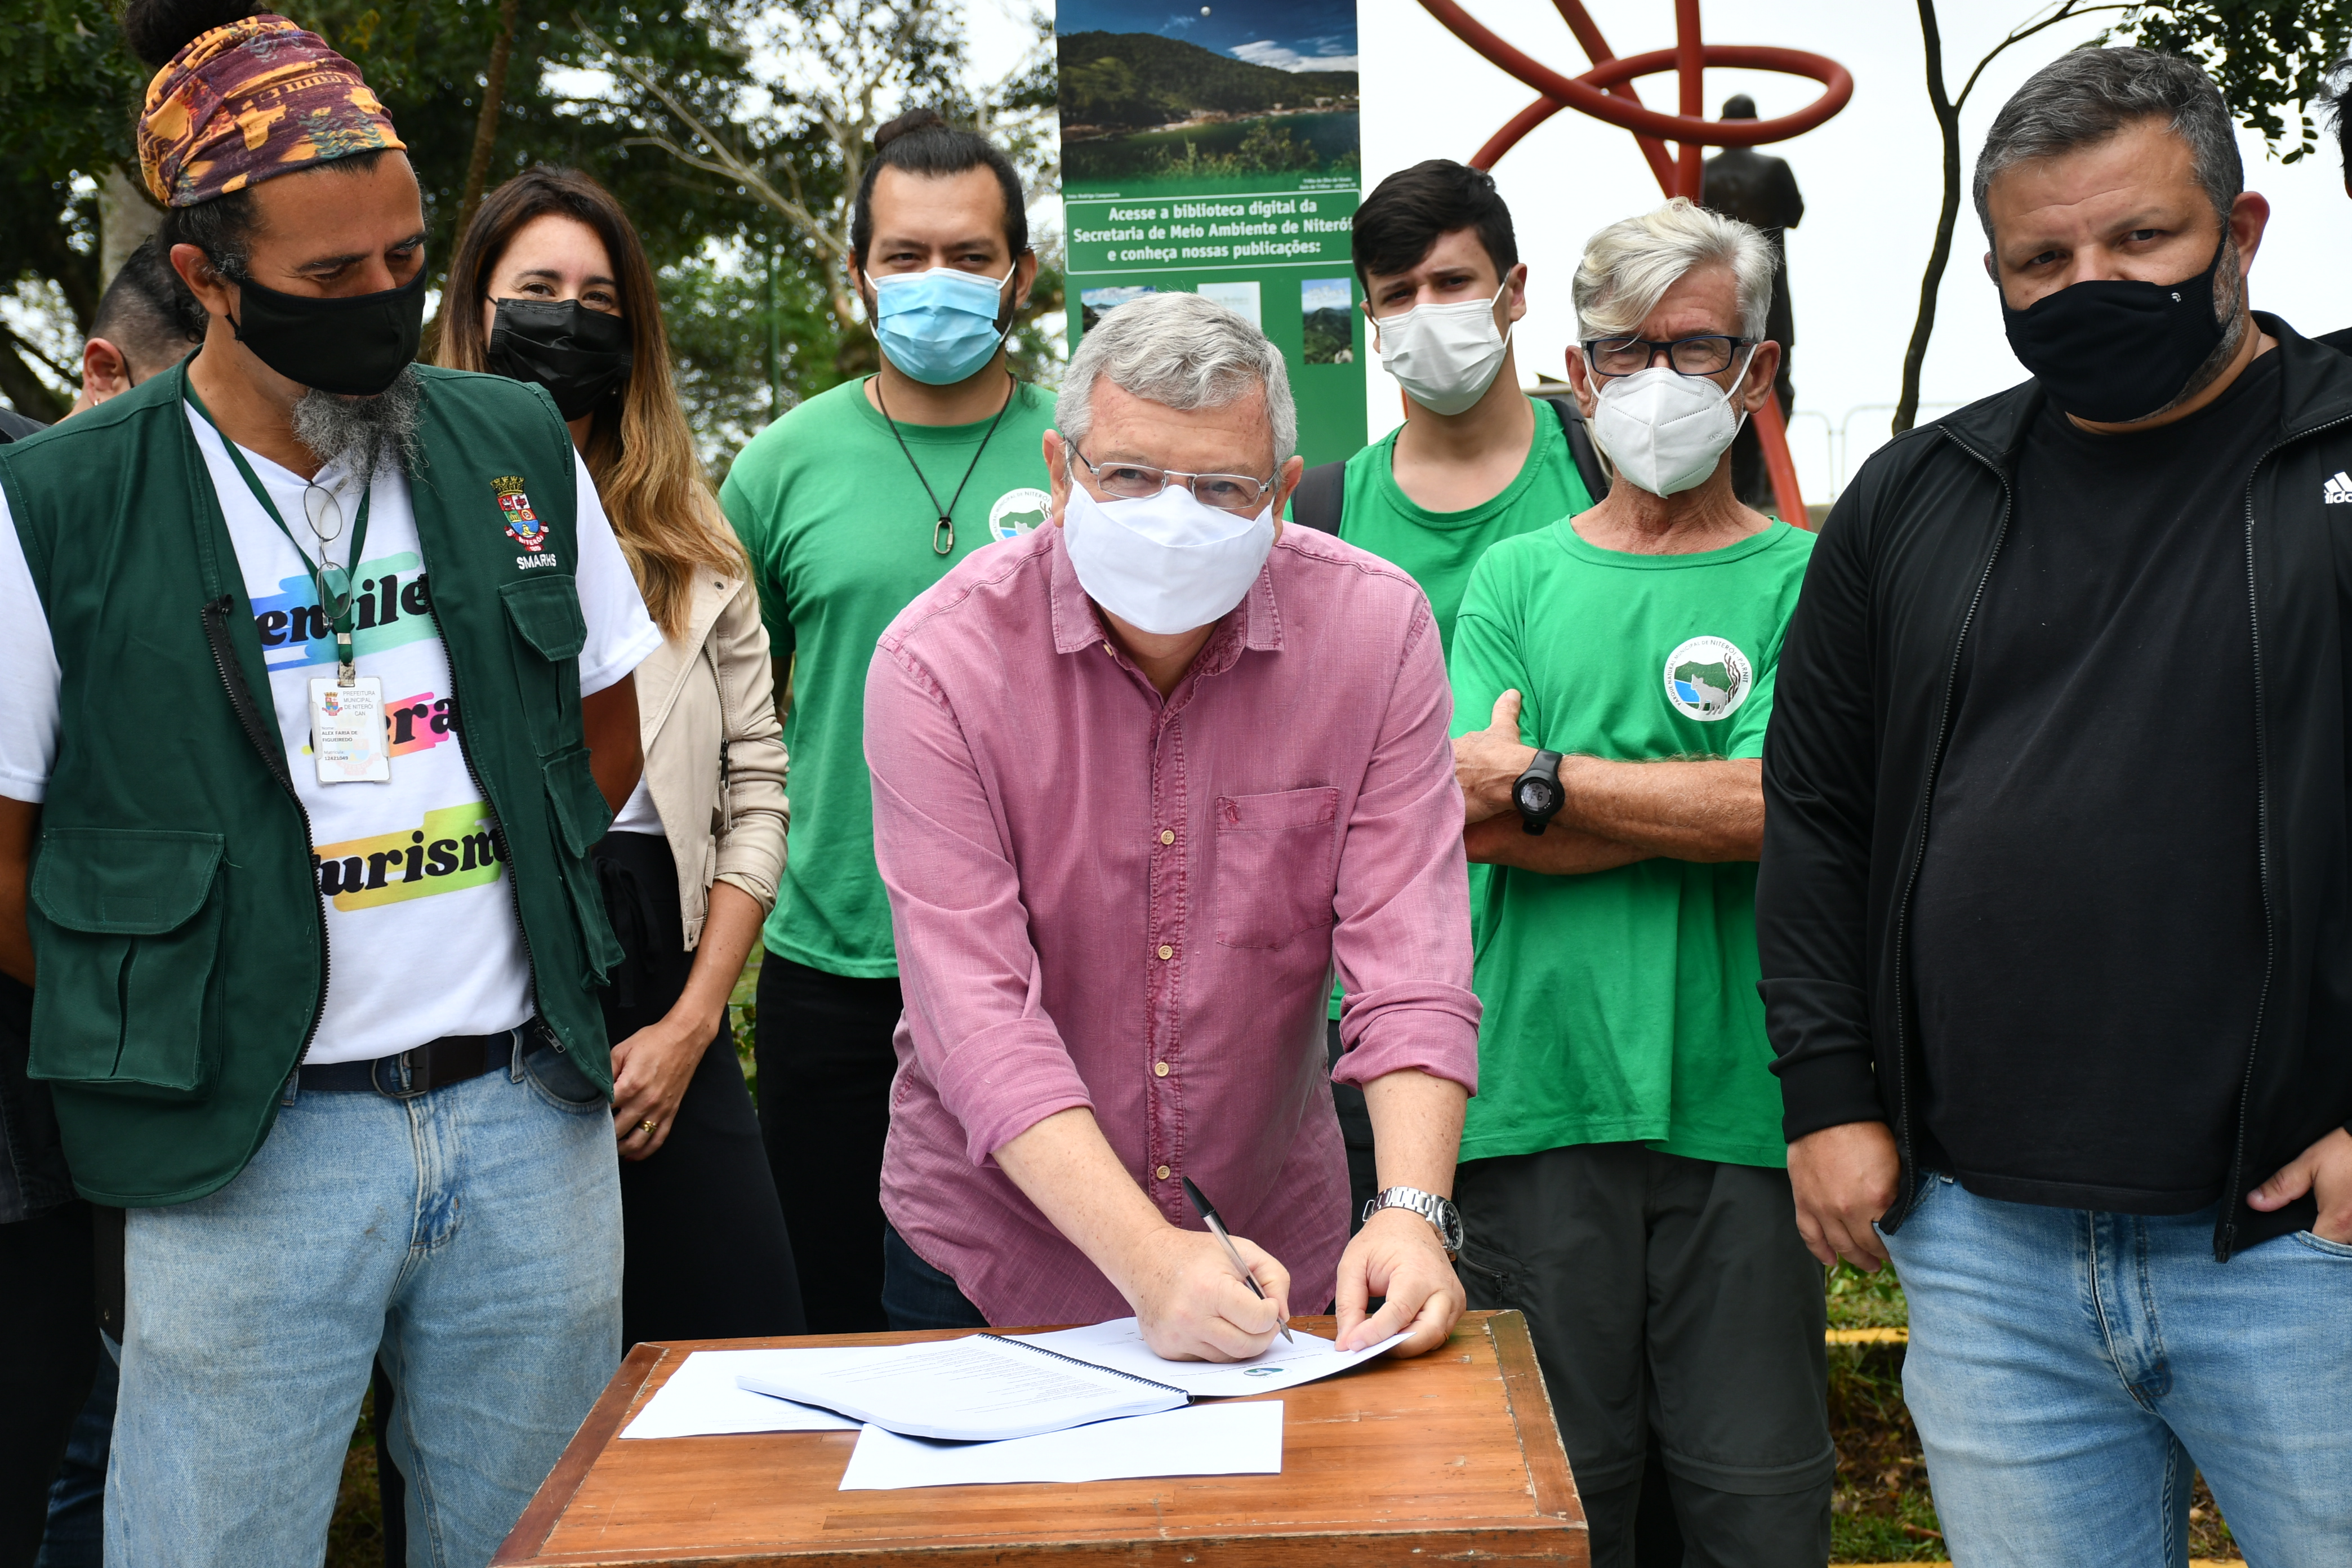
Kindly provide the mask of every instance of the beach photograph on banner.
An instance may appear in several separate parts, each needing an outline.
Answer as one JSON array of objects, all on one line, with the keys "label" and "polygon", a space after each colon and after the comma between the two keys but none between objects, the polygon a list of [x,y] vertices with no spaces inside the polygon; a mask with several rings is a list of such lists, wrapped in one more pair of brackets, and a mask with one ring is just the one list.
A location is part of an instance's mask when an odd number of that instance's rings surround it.
[{"label": "beach photograph on banner", "polygon": [[1192,7],[1131,0],[1064,0],[1056,14],[1059,98],[1073,342],[1118,305],[1155,291],[1197,292],[1244,315],[1285,353],[1299,407],[1299,448],[1310,465],[1348,456],[1363,443],[1362,338],[1348,241],[1361,184],[1354,0],[1274,0]]}]

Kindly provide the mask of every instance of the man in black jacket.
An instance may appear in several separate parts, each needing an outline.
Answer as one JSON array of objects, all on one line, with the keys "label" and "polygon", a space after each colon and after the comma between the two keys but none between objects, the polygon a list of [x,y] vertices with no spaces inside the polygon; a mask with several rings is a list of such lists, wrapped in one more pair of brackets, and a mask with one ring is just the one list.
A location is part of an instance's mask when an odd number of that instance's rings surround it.
[{"label": "man in black jacket", "polygon": [[1957,1563],[2179,1562],[2193,1461],[2252,1561],[2340,1564],[2352,1521],[2352,362],[2248,308],[2246,279],[2269,210],[2243,184],[2228,108],[2193,64],[2135,49],[2072,52],[2036,75],[1998,115],[1977,168],[1976,195],[2011,344],[2034,381],[1894,440],[1867,464],[1825,525],[1784,651],[1765,764],[1767,822],[1758,905],[1761,966],[1800,1228],[1819,1259],[1899,1265],[1912,1315],[1906,1386]]}]

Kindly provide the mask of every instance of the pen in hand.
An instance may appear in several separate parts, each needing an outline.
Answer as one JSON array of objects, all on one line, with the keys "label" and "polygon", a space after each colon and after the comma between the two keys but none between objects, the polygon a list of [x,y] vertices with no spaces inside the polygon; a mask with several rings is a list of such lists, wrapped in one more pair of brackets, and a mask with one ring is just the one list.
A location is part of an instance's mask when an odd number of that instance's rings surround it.
[{"label": "pen in hand", "polygon": [[[1189,1199],[1211,1233],[1217,1238],[1245,1285],[1263,1301],[1265,1297],[1251,1270],[1242,1259],[1216,1210],[1189,1176],[1184,1176],[1181,1183]],[[1278,1321],[1277,1328],[1286,1342],[1295,1342],[1285,1320]]]}]

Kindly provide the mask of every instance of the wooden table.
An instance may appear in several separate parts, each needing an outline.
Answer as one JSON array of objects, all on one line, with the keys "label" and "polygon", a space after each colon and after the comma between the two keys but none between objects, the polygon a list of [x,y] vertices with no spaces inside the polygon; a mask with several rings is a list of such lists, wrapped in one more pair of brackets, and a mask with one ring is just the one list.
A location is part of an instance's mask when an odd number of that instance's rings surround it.
[{"label": "wooden table", "polygon": [[[496,1557],[493,1564],[763,1564],[849,1568],[934,1556],[974,1564],[1050,1554],[1056,1565],[1150,1568],[1434,1568],[1441,1560],[1585,1567],[1588,1558],[1584,1517],[1521,1314],[1468,1312],[1442,1349],[1409,1362],[1382,1358],[1349,1373],[1267,1396],[1286,1404],[1282,1474],[841,1492],[836,1489],[858,1434],[838,1431],[618,1441],[615,1435],[694,1348],[896,1343],[955,1336],[940,1332],[635,1346]],[[1330,1337],[1328,1317],[1294,1320],[1295,1325]]]}]

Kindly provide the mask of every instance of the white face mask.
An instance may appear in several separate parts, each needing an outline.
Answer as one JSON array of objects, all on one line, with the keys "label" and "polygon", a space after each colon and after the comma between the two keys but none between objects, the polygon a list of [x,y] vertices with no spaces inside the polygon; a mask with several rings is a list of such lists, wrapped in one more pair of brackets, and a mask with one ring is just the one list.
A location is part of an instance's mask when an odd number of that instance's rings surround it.
[{"label": "white face mask", "polygon": [[1493,310],[1508,287],[1507,281],[1490,300],[1421,305],[1395,315],[1372,318],[1376,345],[1383,366],[1416,402],[1436,413],[1449,416],[1462,413],[1478,402],[1496,378],[1510,341],[1496,326]]},{"label": "white face mask", "polygon": [[1074,479],[1064,519],[1064,539],[1080,584],[1097,605],[1139,630],[1158,635],[1177,635],[1217,621],[1241,602],[1265,565],[1275,536],[1271,503],[1254,518],[1203,506],[1185,488],[1171,484],[1155,496],[1099,501]]},{"label": "white face mask", "polygon": [[[1708,378],[1684,375],[1663,364],[1601,383],[1591,434],[1623,478],[1637,488],[1663,497],[1696,488],[1709,478],[1746,417],[1731,408],[1731,393]],[[1741,385],[1756,348],[1752,345],[1732,389]]]}]

